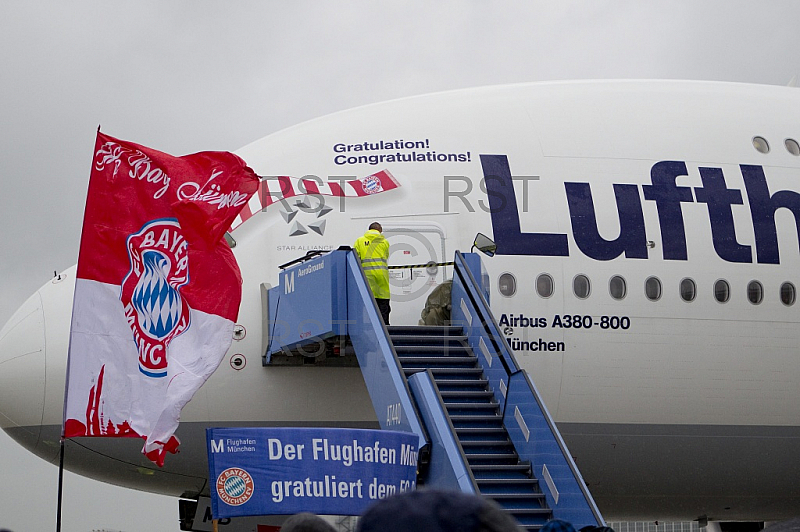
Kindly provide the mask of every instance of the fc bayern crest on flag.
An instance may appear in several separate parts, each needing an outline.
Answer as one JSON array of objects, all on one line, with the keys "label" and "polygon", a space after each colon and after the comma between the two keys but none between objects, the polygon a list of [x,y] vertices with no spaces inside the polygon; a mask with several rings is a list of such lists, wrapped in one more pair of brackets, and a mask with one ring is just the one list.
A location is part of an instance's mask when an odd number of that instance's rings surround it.
[{"label": "fc bayern crest on flag", "polygon": [[126,246],[130,262],[130,270],[121,284],[120,298],[139,353],[139,370],[149,377],[161,378],[167,375],[167,347],[174,338],[187,330],[190,325],[189,307],[180,294],[180,288],[189,282],[187,244],[177,220],[173,218],[151,220],[141,230],[127,238]]}]

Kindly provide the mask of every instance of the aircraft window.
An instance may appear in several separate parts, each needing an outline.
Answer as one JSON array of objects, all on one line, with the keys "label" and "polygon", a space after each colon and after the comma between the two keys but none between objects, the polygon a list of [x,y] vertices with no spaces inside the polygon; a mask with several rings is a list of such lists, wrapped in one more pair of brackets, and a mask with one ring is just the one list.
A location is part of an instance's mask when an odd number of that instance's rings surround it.
[{"label": "aircraft window", "polygon": [[652,301],[656,301],[659,300],[662,294],[662,286],[661,282],[658,278],[654,277],[649,277],[645,282],[645,293],[647,298]]},{"label": "aircraft window", "polygon": [[504,273],[499,276],[498,282],[498,287],[501,294],[506,297],[511,297],[516,293],[517,287],[516,279],[514,275],[510,273]]},{"label": "aircraft window", "polygon": [[586,275],[580,274],[573,279],[573,289],[575,296],[581,299],[586,299],[590,294],[590,280]]},{"label": "aircraft window", "polygon": [[724,280],[720,279],[714,285],[714,292],[716,300],[721,303],[725,303],[729,301],[730,297],[730,286],[728,282]]},{"label": "aircraft window", "polygon": [[800,143],[793,139],[785,139],[785,146],[788,152],[795,156],[800,156]]},{"label": "aircraft window", "polygon": [[768,153],[770,150],[769,144],[765,138],[758,136],[752,138],[752,143],[756,150],[764,154]]},{"label": "aircraft window", "polygon": [[751,303],[755,305],[760,304],[763,300],[763,285],[758,281],[753,280],[749,283],[747,289],[748,299]]},{"label": "aircraft window", "polygon": [[619,300],[623,299],[626,295],[626,283],[623,277],[616,275],[611,278],[609,282],[609,290],[612,298]]},{"label": "aircraft window", "polygon": [[682,299],[687,302],[691,302],[695,299],[697,290],[695,281],[688,278],[684,278],[680,284],[680,294]]},{"label": "aircraft window", "polygon": [[792,283],[788,282],[784,282],[780,288],[780,297],[783,304],[787,306],[791,306],[795,303],[796,299],[796,288]]},{"label": "aircraft window", "polygon": [[540,296],[544,298],[548,298],[552,296],[554,292],[554,280],[550,275],[545,273],[538,276],[536,282],[536,288],[537,292]]}]

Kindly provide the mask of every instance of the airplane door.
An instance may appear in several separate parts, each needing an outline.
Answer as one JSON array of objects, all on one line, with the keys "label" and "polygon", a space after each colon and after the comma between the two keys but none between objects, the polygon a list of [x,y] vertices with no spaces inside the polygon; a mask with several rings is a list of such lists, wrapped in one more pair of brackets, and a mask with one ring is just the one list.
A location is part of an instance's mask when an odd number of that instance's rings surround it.
[{"label": "airplane door", "polygon": [[447,258],[445,230],[437,223],[382,223],[384,235],[390,243],[389,272],[392,311],[389,321],[394,325],[416,325],[424,308],[427,297],[431,290],[452,276],[451,267],[434,266],[452,259]]}]

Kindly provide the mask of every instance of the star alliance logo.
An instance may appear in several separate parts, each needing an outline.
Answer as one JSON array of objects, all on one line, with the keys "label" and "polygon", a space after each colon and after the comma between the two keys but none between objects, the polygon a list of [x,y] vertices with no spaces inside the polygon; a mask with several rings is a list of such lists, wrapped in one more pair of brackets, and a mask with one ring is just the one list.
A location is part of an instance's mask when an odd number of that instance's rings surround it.
[{"label": "star alliance logo", "polygon": [[[324,235],[326,224],[325,216],[334,210],[326,204],[323,196],[319,195],[306,195],[304,196],[281,201],[280,213],[285,222],[290,225],[289,234],[290,237],[306,235],[312,232],[321,236]],[[305,225],[295,218],[310,219]]]}]

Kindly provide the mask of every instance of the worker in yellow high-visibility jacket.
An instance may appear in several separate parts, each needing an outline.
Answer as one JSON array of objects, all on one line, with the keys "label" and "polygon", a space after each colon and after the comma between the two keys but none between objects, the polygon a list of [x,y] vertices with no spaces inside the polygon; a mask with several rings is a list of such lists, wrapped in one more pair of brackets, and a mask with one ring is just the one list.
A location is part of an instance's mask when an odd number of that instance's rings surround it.
[{"label": "worker in yellow high-visibility jacket", "polygon": [[382,226],[377,222],[373,222],[366,233],[355,241],[354,249],[360,259],[362,267],[385,324],[389,326],[390,302],[390,294],[388,268],[389,243],[382,234]]}]

